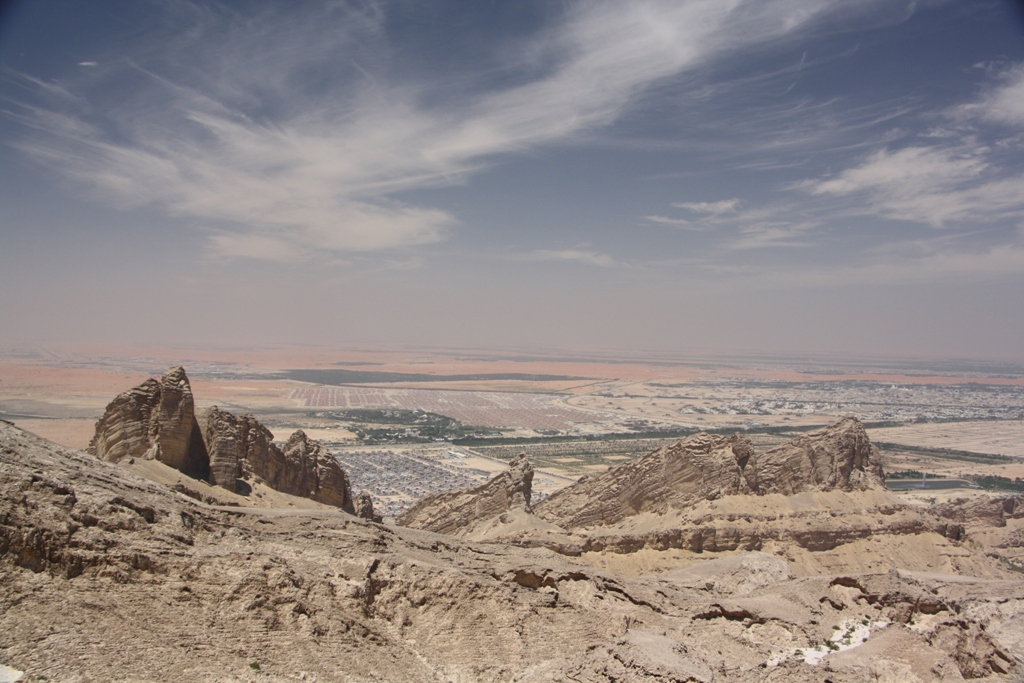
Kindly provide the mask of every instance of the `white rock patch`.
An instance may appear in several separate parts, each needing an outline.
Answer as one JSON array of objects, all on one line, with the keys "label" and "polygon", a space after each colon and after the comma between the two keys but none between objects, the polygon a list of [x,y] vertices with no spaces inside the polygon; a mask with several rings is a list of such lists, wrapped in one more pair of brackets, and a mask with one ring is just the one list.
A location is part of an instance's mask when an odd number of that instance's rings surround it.
[{"label": "white rock patch", "polygon": [[860,620],[850,619],[841,623],[830,639],[820,644],[799,648],[792,649],[775,654],[767,660],[768,666],[776,666],[791,659],[802,659],[809,664],[816,666],[827,656],[832,653],[844,651],[860,646],[869,639],[873,630],[877,630],[887,627],[891,622],[879,620]]}]

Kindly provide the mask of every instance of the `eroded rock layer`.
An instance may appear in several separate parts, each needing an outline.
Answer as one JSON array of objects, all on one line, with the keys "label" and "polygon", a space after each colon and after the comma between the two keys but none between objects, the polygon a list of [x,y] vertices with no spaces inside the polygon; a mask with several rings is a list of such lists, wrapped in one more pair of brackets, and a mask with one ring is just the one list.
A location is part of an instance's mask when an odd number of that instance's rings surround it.
[{"label": "eroded rock layer", "polygon": [[169,369],[160,380],[148,379],[140,385],[117,396],[108,406],[96,426],[96,432],[88,448],[89,452],[106,461],[115,462],[128,458],[155,459],[191,476],[206,478],[208,471],[208,459],[194,412],[194,402],[190,386],[184,370],[180,365]]},{"label": "eroded rock layer", "polygon": [[700,681],[838,683],[1019,680],[1024,652],[1024,582],[1012,571],[985,579],[901,570],[852,572],[840,569],[816,576],[793,576],[784,557],[753,554],[632,578],[542,550],[476,543],[417,530],[373,524],[331,509],[227,511],[202,504],[113,464],[46,442],[0,421],[0,650],[4,664],[25,673],[25,680],[244,681],[444,681],[504,683]]},{"label": "eroded rock layer", "polygon": [[541,518],[567,528],[614,524],[627,517],[644,512],[662,513],[672,508],[681,508],[697,500],[750,491],[746,476],[754,450],[749,441],[739,436],[725,437],[701,433],[579,482],[563,489],[537,505],[535,512]]},{"label": "eroded rock layer", "polygon": [[406,510],[394,521],[402,526],[448,534],[452,534],[473,524],[477,524],[496,517],[513,509],[529,512],[532,494],[533,467],[524,454],[520,454],[511,461],[508,470],[481,485],[467,489],[437,494],[425,497]]},{"label": "eroded rock layer", "polygon": [[740,435],[726,437],[700,433],[565,488],[537,505],[535,512],[539,517],[567,529],[615,524],[628,517],[644,513],[663,513],[688,507],[701,500],[712,500],[726,495],[749,494],[763,495],[776,493],[790,495],[806,491],[859,490],[884,487],[878,449],[871,444],[861,423],[856,418],[846,418],[831,427],[799,438],[790,443],[762,454],[755,454],[752,444]]},{"label": "eroded rock layer", "polygon": [[95,435],[88,450],[101,459],[115,463],[126,458],[156,459],[190,476],[206,479],[212,484],[234,492],[245,492],[244,480],[256,479],[281,492],[306,498],[354,512],[352,495],[347,475],[323,445],[297,430],[282,449],[273,443],[273,434],[251,414],[236,416],[215,406],[196,417],[191,389],[184,369],[179,366],[170,369],[159,381],[151,379],[115,398],[97,424]]}]

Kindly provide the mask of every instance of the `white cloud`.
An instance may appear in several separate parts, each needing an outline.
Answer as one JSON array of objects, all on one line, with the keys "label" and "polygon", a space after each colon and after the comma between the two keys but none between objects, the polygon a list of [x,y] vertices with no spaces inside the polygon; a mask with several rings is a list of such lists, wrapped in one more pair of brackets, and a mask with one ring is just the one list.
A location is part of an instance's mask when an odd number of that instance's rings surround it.
[{"label": "white cloud", "polygon": [[569,250],[538,250],[532,253],[531,258],[535,260],[555,260],[574,261],[596,266],[609,267],[616,265],[615,261],[611,256],[590,251],[571,249]]},{"label": "white cloud", "polygon": [[672,206],[698,213],[715,215],[734,212],[738,209],[741,203],[738,198],[712,202],[685,202],[673,203]]},{"label": "white cloud", "polygon": [[672,226],[684,229],[699,230],[704,228],[700,223],[696,223],[690,220],[681,218],[675,218],[657,215],[650,215],[643,217],[648,221],[659,224]]},{"label": "white cloud", "polygon": [[1001,84],[991,90],[982,98],[976,102],[964,105],[955,109],[954,113],[962,116],[977,117],[987,122],[1007,124],[1015,126],[1024,126],[1024,65],[1017,65],[1001,73]]},{"label": "white cloud", "polygon": [[961,145],[956,147],[910,147],[894,151],[882,149],[866,157],[860,164],[826,180],[803,183],[799,186],[818,196],[850,197],[862,202],[859,208],[848,209],[853,213],[877,214],[887,218],[918,222],[940,227],[969,220],[990,221],[1024,214],[1024,175],[998,175],[986,157],[985,147]]},{"label": "white cloud", "polygon": [[[191,5],[182,13],[197,22],[173,42],[145,48],[144,56],[119,73],[106,65],[104,85],[116,84],[117,97],[108,90],[82,91],[72,106],[25,109],[37,132],[17,144],[31,155],[125,205],[155,205],[168,212],[225,228],[211,237],[210,248],[225,255],[288,260],[316,255],[316,251],[363,251],[422,244],[443,239],[454,217],[438,209],[400,204],[388,199],[394,192],[463,182],[493,155],[515,152],[568,138],[617,119],[650,84],[696,66],[715,56],[782,36],[837,7],[859,5],[847,0],[655,0],[629,3],[581,3],[570,7],[565,22],[542,32],[526,53],[547,57],[542,77],[502,89],[425,105],[434,84],[406,82],[373,65],[386,62],[391,46],[384,44],[383,18],[376,5],[362,10],[335,3],[316,13],[221,13]],[[711,213],[736,210],[728,201],[681,207]],[[329,76],[353,62],[350,53],[361,55],[350,79]],[[327,81],[310,86],[299,77],[309,71]]]}]

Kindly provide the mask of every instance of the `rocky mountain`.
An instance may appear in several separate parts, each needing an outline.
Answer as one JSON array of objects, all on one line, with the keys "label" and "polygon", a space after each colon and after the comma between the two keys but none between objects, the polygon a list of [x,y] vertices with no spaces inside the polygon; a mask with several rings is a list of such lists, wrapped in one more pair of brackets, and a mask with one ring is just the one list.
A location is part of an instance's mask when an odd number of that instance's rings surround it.
[{"label": "rocky mountain", "polygon": [[[671,571],[598,568],[607,559],[633,557],[593,552],[575,557],[502,543],[483,544],[414,529],[370,523],[334,509],[217,508],[136,475],[120,465],[55,445],[0,421],[0,664],[32,681],[282,681],[499,682],[506,683],[711,681],[821,683],[1019,680],[1024,654],[1024,581],[978,550],[947,541],[943,551],[971,555],[990,575],[837,567],[815,573],[789,561],[782,546],[759,553],[644,551],[672,558]],[[739,502],[791,499],[795,511],[818,496],[846,496],[852,504],[885,491],[872,490],[726,495],[697,504],[721,516],[744,514]],[[1010,514],[1006,529],[1022,524]]]},{"label": "rocky mountain", "polygon": [[826,429],[799,438],[790,443],[758,455],[749,441],[738,435],[726,437],[700,433],[562,489],[538,505],[535,511],[538,517],[567,529],[615,524],[628,517],[644,513],[664,514],[670,510],[682,510],[701,500],[714,500],[723,496],[749,494],[763,495],[775,493],[789,495],[807,491],[858,490],[884,487],[879,450],[870,443],[862,424],[856,418],[847,418]]},{"label": "rocky mountain", "polygon": [[531,512],[533,469],[525,454],[520,454],[510,461],[509,469],[481,485],[463,490],[441,493],[425,497],[410,507],[396,519],[395,523],[401,526],[447,534],[453,534],[497,517],[511,510]]},{"label": "rocky mountain", "polygon": [[88,451],[110,463],[132,458],[158,460],[192,477],[208,480],[212,484],[233,492],[244,492],[249,486],[246,481],[257,480],[280,492],[311,499],[354,513],[354,502],[347,474],[325,448],[300,430],[291,435],[283,449],[273,443],[273,434],[251,414],[236,416],[214,406],[196,416],[191,388],[183,367],[170,368],[159,381],[152,379],[114,398],[99,421]]}]

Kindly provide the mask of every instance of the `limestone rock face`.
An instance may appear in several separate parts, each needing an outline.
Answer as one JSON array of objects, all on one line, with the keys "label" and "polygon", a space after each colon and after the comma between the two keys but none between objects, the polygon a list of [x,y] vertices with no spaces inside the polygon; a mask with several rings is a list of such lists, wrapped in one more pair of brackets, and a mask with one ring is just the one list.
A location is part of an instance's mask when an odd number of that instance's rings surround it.
[{"label": "limestone rock face", "polygon": [[238,479],[259,479],[274,489],[292,495],[304,497],[354,513],[352,495],[347,475],[331,454],[318,442],[309,438],[300,429],[290,437],[283,450],[273,443],[273,434],[251,414],[237,416],[214,407],[202,414],[203,433],[210,459],[210,483],[233,491],[238,490]]},{"label": "limestone rock face", "polygon": [[353,514],[354,509],[350,485],[346,474],[336,460],[320,442],[308,438],[302,430],[297,430],[287,441],[283,450],[283,459],[272,457],[261,463],[252,463],[254,473],[264,479],[277,490],[309,498],[318,502],[339,507]]},{"label": "limestone rock face", "polygon": [[238,479],[247,478],[267,466],[263,464],[276,459],[278,468],[284,468],[284,457],[273,443],[273,434],[250,414],[237,416],[215,407],[201,413],[199,420],[209,456],[210,483],[236,492]]},{"label": "limestone rock face", "polygon": [[307,498],[354,513],[351,490],[344,470],[323,446],[299,431],[292,435],[283,450],[273,443],[273,434],[252,415],[235,416],[214,406],[196,417],[192,392],[184,369],[178,366],[168,370],[160,380],[151,379],[113,399],[98,424],[88,451],[101,459],[114,462],[127,458],[156,459],[190,476],[203,479],[228,490],[240,492],[239,480],[257,478],[278,491]]},{"label": "limestone rock face", "polygon": [[106,461],[116,462],[126,458],[155,459],[192,476],[206,477],[208,460],[194,413],[194,402],[188,379],[182,366],[169,368],[160,380],[149,379],[139,386],[121,394],[110,403],[97,425],[95,434],[88,448],[89,452]]},{"label": "limestone rock face", "polygon": [[160,398],[160,382],[151,378],[134,388],[119,394],[107,407],[102,417],[97,423],[94,436],[86,450],[101,459],[110,462],[116,462],[128,458],[143,458],[151,447],[149,432],[152,413]]},{"label": "limestone rock face", "polygon": [[357,517],[377,522],[382,522],[382,517],[374,513],[373,503],[370,494],[364,491],[354,498],[354,513]]},{"label": "limestone rock face", "polygon": [[928,510],[943,520],[952,520],[966,527],[1006,527],[1008,519],[1018,519],[1024,517],[1024,496],[1013,496],[999,497],[981,496],[973,498],[958,498],[944,503],[934,504]]},{"label": "limestone rock face", "polygon": [[848,417],[825,429],[800,437],[789,443],[769,451],[757,458],[757,483],[753,488],[759,493],[778,493],[790,495],[804,491],[825,491],[835,489],[849,491],[884,487],[880,454],[877,447],[871,444],[862,423],[854,417]]},{"label": "limestone rock face", "polygon": [[452,534],[471,525],[494,518],[512,509],[517,509],[529,512],[532,493],[533,468],[525,454],[520,454],[510,462],[509,469],[483,484],[472,488],[431,495],[417,502],[395,520],[398,525],[441,533]]},{"label": "limestone rock face", "polygon": [[673,508],[680,508],[702,499],[714,499],[724,495],[753,492],[757,490],[747,480],[756,480],[752,443],[738,435],[727,437],[701,433],[563,489],[538,505],[535,512],[541,518],[567,528],[614,524],[627,517],[644,512],[661,513]]},{"label": "limestone rock face", "polygon": [[862,424],[856,418],[847,418],[823,430],[809,434],[758,456],[749,440],[737,435],[726,437],[701,433],[563,489],[538,505],[535,513],[543,519],[568,529],[617,523],[628,517],[647,512],[659,514],[688,507],[701,500],[714,500],[722,496],[741,494],[794,494],[807,491],[858,490],[884,487],[878,449],[870,443]]}]

